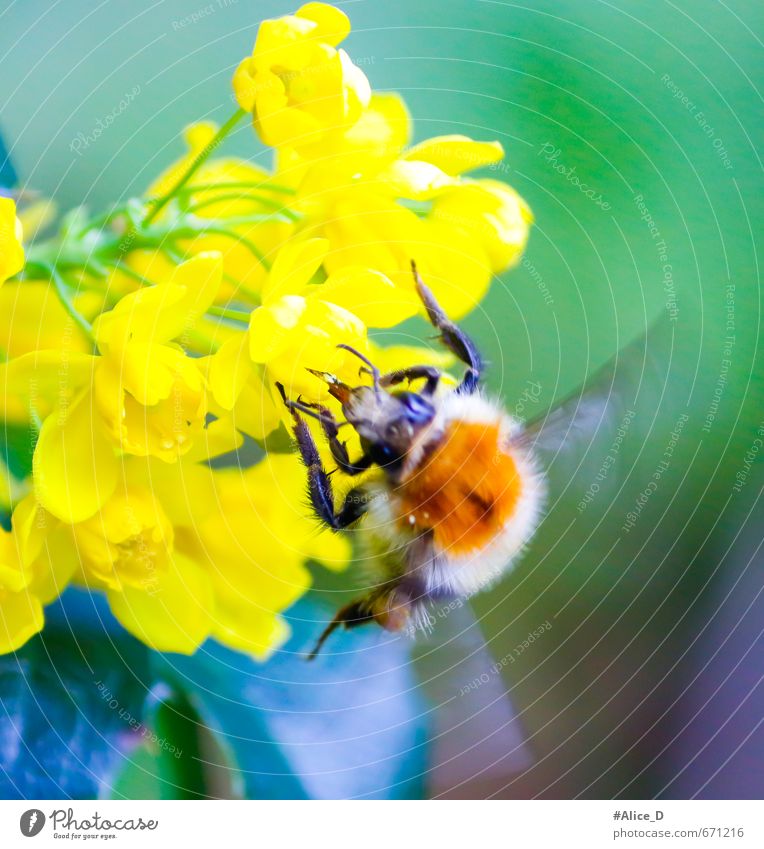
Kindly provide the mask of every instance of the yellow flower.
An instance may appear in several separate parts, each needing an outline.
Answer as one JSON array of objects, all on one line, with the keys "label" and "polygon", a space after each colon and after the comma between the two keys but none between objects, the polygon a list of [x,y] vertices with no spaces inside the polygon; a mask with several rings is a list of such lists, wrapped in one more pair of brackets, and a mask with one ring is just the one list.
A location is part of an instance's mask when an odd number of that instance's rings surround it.
[{"label": "yellow flower", "polygon": [[[283,192],[267,189],[273,179],[271,174],[245,160],[234,157],[212,158],[201,166],[192,179],[190,185],[214,187],[190,192],[184,204],[202,218],[217,219],[234,235],[208,234],[178,240],[178,250],[185,255],[195,255],[202,252],[218,251],[222,254],[225,279],[215,299],[222,303],[236,297],[238,285],[249,291],[259,291],[267,273],[266,268],[253,254],[247,243],[254,244],[265,258],[274,255],[279,246],[289,238],[294,226],[284,215],[274,216],[290,203],[291,197]],[[149,188],[148,196],[161,197],[174,186],[192,162],[211,142],[218,128],[212,122],[201,122],[185,128],[184,135],[188,148],[187,153],[165,171]],[[163,252],[133,251],[125,259],[131,268],[153,282],[162,282],[171,272],[171,265]],[[254,215],[272,216],[268,220],[230,224],[227,219]],[[117,291],[126,292],[135,290],[135,282],[116,271],[112,278],[128,288]]]},{"label": "yellow flower", "polygon": [[[93,327],[101,356],[79,363],[76,376],[84,385],[72,399],[62,398],[43,422],[33,456],[34,483],[39,502],[51,513],[66,522],[81,522],[91,517],[108,501],[116,487],[119,471],[118,451],[141,455],[151,454],[171,463],[191,449],[193,441],[202,435],[207,408],[206,390],[200,365],[172,341],[191,333],[217,292],[221,277],[221,260],[218,254],[202,254],[178,267],[168,283],[142,289],[122,299],[114,309],[101,315]],[[6,384],[23,383],[34,362],[21,369],[16,360],[8,364]],[[46,355],[47,377],[53,352],[39,352]]]},{"label": "yellow flower", "polygon": [[189,335],[217,294],[222,275],[222,260],[218,253],[202,254],[180,265],[168,282],[134,292],[122,299],[112,311],[102,314],[93,327],[101,356],[94,378],[95,400],[110,432],[124,451],[141,455],[152,454],[170,462],[189,449],[193,440],[202,430],[207,409],[203,376],[197,362],[171,341]]},{"label": "yellow flower", "polygon": [[[263,659],[288,637],[288,628],[280,615],[311,585],[306,562],[312,558],[335,570],[347,566],[351,552],[348,540],[318,529],[304,500],[304,469],[295,455],[270,455],[249,468],[214,469],[188,455],[172,466],[150,458],[128,458],[123,468],[128,504],[139,496],[144,507],[136,507],[130,544],[120,546],[134,561],[127,574],[146,579],[126,581],[107,592],[112,609],[123,624],[137,637],[162,650],[190,652],[209,635],[232,647]],[[99,547],[107,553],[124,534],[125,521],[107,522],[96,517],[86,524],[95,535],[106,527],[113,527],[106,542],[95,540],[92,552],[100,561]],[[228,424],[220,420],[210,428],[218,448],[235,447]],[[162,568],[147,570],[141,567],[142,551],[160,549]],[[167,524],[172,525],[172,543]],[[116,516],[125,514],[122,506]]]},{"label": "yellow flower", "polygon": [[24,644],[29,638],[42,629],[44,621],[41,600],[29,590],[31,575],[21,564],[14,533],[0,529],[0,654],[14,651]]},{"label": "yellow flower", "polygon": [[362,71],[352,63],[345,51],[336,47],[350,32],[350,22],[343,12],[328,4],[311,2],[302,6],[295,14],[264,21],[260,25],[252,54],[241,62],[233,77],[233,88],[240,107],[253,115],[255,129],[264,143],[273,147],[290,146],[302,148],[321,142],[330,134],[340,132],[357,121],[370,96],[368,81]]},{"label": "yellow flower", "polygon": [[0,529],[0,654],[19,649],[29,638],[42,629],[44,622],[43,605],[51,601],[64,590],[76,567],[76,553],[69,530],[38,506],[33,496],[27,496],[16,507],[12,516],[12,528],[10,532]]},{"label": "yellow flower", "polygon": [[45,419],[55,407],[62,411],[67,410],[84,385],[91,381],[97,357],[80,352],[69,352],[65,348],[56,350],[34,350],[0,364],[0,413],[6,421],[22,424],[37,419]]},{"label": "yellow flower", "polygon": [[[174,530],[160,500],[148,487],[124,483],[93,517],[73,528],[82,569],[82,579],[87,586],[105,589],[112,612],[128,631],[156,650],[192,654],[210,634],[215,606],[211,582],[203,567],[174,548]],[[172,498],[180,497],[177,489]]]},{"label": "yellow flower", "polygon": [[310,239],[287,244],[280,252],[263,290],[263,304],[251,313],[248,331],[224,344],[209,362],[209,382],[215,401],[223,411],[231,411],[235,425],[256,438],[265,437],[284,417],[284,408],[274,389],[275,381],[283,383],[293,397],[302,392],[313,398],[325,397],[325,385],[307,369],[329,371],[350,382],[357,382],[359,365],[357,358],[337,345],[344,344],[362,351],[367,348],[365,318],[373,325],[388,327],[413,314],[417,308],[414,298],[404,296],[383,275],[365,268],[348,268],[322,282],[311,283],[325,259],[327,241],[319,239]]},{"label": "yellow flower", "polygon": [[381,273],[410,298],[414,298],[414,283],[411,271],[411,260],[415,260],[422,275],[450,317],[459,318],[475,307],[483,298],[490,283],[490,264],[484,249],[468,232],[449,222],[419,215],[382,193],[371,191],[361,185],[353,187],[334,199],[333,205],[327,209],[324,220],[316,223],[310,231],[328,238],[330,249],[326,256],[325,267],[330,277],[347,266],[365,266]]},{"label": "yellow flower", "polygon": [[0,323],[0,350],[9,359],[37,350],[45,349],[87,353],[92,348],[77,324],[61,304],[51,283],[47,281],[8,281],[0,290],[0,315],[4,316],[4,321]]},{"label": "yellow flower", "polygon": [[465,182],[434,199],[431,214],[433,220],[455,225],[475,239],[484,249],[490,261],[492,270],[498,273],[515,265],[519,260],[526,246],[533,217],[531,210],[524,200],[509,186],[499,181],[485,179]]},{"label": "yellow flower", "polygon": [[248,470],[228,470],[216,474],[221,503],[219,510],[207,516],[198,526],[198,537],[209,559],[217,603],[217,619],[212,635],[226,644],[264,659],[287,638],[289,630],[279,615],[310,588],[310,574],[305,566],[307,559],[316,559],[331,569],[343,569],[349,562],[351,551],[348,539],[319,530],[304,501],[304,469],[295,455],[271,454]]},{"label": "yellow flower", "polygon": [[[359,264],[359,253],[367,252],[362,264],[383,272],[397,283],[396,270],[407,274],[411,257],[426,265],[429,257],[406,255],[419,243],[421,253],[428,254],[427,244],[437,253],[442,243],[452,247],[447,263],[432,262],[431,275],[445,270],[442,293],[433,282],[437,295],[450,300],[455,317],[473,307],[485,291],[491,271],[503,270],[521,254],[532,218],[529,209],[510,187],[497,181],[470,181],[462,175],[481,167],[493,166],[503,158],[503,147],[496,141],[476,141],[462,135],[437,136],[410,147],[411,126],[404,102],[395,94],[375,94],[357,122],[343,133],[332,136],[321,145],[320,158],[301,151],[279,150],[279,176],[297,189],[296,208],[307,215],[303,231],[312,236],[326,236],[331,241],[326,270],[331,271],[345,263]],[[399,203],[418,201],[418,215]],[[471,205],[468,211],[455,209],[461,198]],[[472,250],[470,244],[477,228],[481,236]],[[463,287],[474,294],[472,300],[457,290]],[[457,246],[462,248],[463,261],[456,259]]]},{"label": "yellow flower", "polygon": [[16,214],[16,205],[13,199],[5,197],[0,197],[0,285],[8,279],[21,271],[24,265],[24,250],[22,244],[22,226]]},{"label": "yellow flower", "polygon": [[210,634],[215,611],[215,601],[211,580],[205,569],[193,560],[175,551],[166,570],[157,574],[154,582],[146,587],[124,586],[121,590],[109,589],[107,595],[111,610],[124,627],[137,638],[156,650],[192,654]]},{"label": "yellow flower", "polygon": [[115,493],[96,515],[74,526],[74,534],[86,579],[93,579],[98,585],[118,590],[130,586],[150,592],[159,586],[161,576],[167,571],[172,551],[173,537],[172,527],[158,500],[148,489],[139,487],[125,487]]},{"label": "yellow flower", "polygon": [[411,298],[414,288],[409,264],[414,261],[448,314],[457,319],[476,307],[488,290],[492,272],[500,272],[516,262],[525,246],[532,217],[529,208],[509,186],[493,180],[470,180],[462,175],[477,168],[494,165],[504,154],[499,142],[481,142],[458,135],[435,137],[406,150],[410,128],[405,106],[395,95],[375,96],[356,124],[341,136],[322,146],[322,158],[312,159],[297,152],[280,154],[279,169],[296,189],[295,208],[305,215],[296,239],[307,236],[325,238],[330,242],[323,267],[330,276],[346,267],[366,267],[380,273]]}]

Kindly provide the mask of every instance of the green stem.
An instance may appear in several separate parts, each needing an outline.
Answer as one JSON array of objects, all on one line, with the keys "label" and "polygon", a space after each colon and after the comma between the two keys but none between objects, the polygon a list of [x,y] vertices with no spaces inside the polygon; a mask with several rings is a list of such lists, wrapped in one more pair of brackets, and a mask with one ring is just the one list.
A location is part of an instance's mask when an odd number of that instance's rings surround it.
[{"label": "green stem", "polygon": [[252,193],[245,195],[239,192],[232,192],[228,193],[224,193],[214,196],[205,198],[188,207],[187,212],[195,215],[199,210],[219,202],[231,200],[250,202],[264,207],[280,214],[294,221],[299,220],[299,215],[283,205],[279,201],[262,194]]},{"label": "green stem", "polygon": [[60,301],[66,310],[92,343],[95,344],[92,327],[76,308],[72,300],[66,283],[59,272],[55,267],[51,266],[48,270]]},{"label": "green stem", "polygon": [[159,213],[166,205],[189,180],[198,169],[209,157],[212,153],[222,142],[246,113],[241,109],[237,109],[235,113],[231,116],[210,141],[195,158],[172,189],[156,201],[154,206],[144,219],[143,224],[145,226],[155,219]]},{"label": "green stem", "polygon": [[202,233],[210,233],[227,237],[243,244],[254,256],[266,271],[270,271],[271,265],[256,245],[250,240],[235,232],[222,227],[205,227]]},{"label": "green stem", "polygon": [[244,181],[227,181],[216,184],[195,184],[178,189],[178,193],[192,193],[202,191],[207,191],[229,189],[261,189],[264,191],[270,191],[287,194],[295,194],[295,189],[275,183],[266,182]]},{"label": "green stem", "polygon": [[250,313],[241,310],[213,305],[207,308],[207,314],[214,316],[225,318],[248,324],[250,317]]}]

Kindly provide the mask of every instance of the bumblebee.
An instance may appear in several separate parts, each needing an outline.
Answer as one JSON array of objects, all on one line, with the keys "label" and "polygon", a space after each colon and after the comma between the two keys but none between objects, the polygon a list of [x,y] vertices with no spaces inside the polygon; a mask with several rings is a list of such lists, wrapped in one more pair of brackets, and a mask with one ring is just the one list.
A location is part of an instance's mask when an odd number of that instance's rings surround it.
[{"label": "bumblebee", "polygon": [[[369,381],[351,388],[330,373],[310,370],[327,383],[330,395],[340,402],[345,422],[338,422],[326,406],[289,399],[280,383],[277,387],[292,416],[294,438],[307,471],[309,502],[321,523],[338,532],[363,521],[362,551],[374,588],[366,595],[341,608],[323,632],[309,658],[314,658],[333,631],[340,627],[351,628],[374,621],[391,632],[413,629],[426,623],[429,603],[468,597],[492,584],[512,565],[537,528],[544,500],[545,484],[519,422],[480,390],[482,360],[474,343],[445,314],[411,262],[417,292],[443,344],[467,367],[461,380],[453,390],[440,392],[441,372],[429,365],[416,365],[383,375],[360,351],[340,345],[363,362],[360,371]],[[350,491],[336,510],[332,484],[304,415],[318,420],[339,470],[354,477],[376,466],[382,472]],[[347,423],[358,432],[363,454],[352,460],[338,430]],[[424,381],[419,392],[399,388],[416,380]]]}]

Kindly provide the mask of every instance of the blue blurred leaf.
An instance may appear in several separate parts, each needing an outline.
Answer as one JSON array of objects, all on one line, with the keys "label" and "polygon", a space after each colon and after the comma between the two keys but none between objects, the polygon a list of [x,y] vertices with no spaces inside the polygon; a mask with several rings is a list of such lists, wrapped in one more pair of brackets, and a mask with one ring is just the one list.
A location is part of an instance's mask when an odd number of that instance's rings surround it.
[{"label": "blue blurred leaf", "polygon": [[136,745],[136,729],[130,718],[139,723],[149,672],[147,648],[123,632],[113,641],[100,623],[104,615],[101,600],[83,593],[68,593],[64,603],[49,608],[50,626],[14,655],[0,656],[0,703],[4,714],[0,729],[0,798],[93,798],[108,790],[108,780],[128,750]]},{"label": "blue blurred leaf", "polygon": [[407,641],[387,637],[375,629],[361,629],[338,638],[340,650],[309,663],[303,657],[313,643],[320,623],[330,617],[330,611],[309,596],[294,608],[290,619],[294,634],[288,644],[264,665],[210,641],[192,658],[164,658],[163,675],[187,692],[208,725],[216,731],[223,746],[231,751],[242,776],[247,798],[414,798],[422,796],[426,762],[425,712],[412,674]]},{"label": "blue blurred leaf", "polygon": [[243,795],[251,798],[416,797],[423,794],[426,735],[405,642],[390,640],[372,629],[344,637],[353,650],[307,663],[302,654],[315,636],[316,622],[329,614],[312,600],[303,600],[293,614],[294,638],[266,665],[210,641],[192,657],[156,654],[128,635],[113,619],[102,597],[71,589],[47,611],[46,630],[14,656],[0,657],[0,703],[7,719],[0,726],[0,798],[89,798],[114,794],[126,765],[145,771],[146,743],[154,753],[154,775],[165,798]]}]

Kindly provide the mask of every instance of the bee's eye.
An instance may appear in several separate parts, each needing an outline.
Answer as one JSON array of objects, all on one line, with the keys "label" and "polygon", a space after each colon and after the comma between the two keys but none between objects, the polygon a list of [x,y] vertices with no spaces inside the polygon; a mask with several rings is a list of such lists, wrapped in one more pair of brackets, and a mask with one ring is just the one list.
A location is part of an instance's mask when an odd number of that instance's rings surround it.
[{"label": "bee's eye", "polygon": [[399,400],[403,403],[406,409],[406,418],[413,424],[423,424],[429,422],[432,418],[434,414],[434,409],[431,403],[420,395],[412,392],[402,392],[397,395]]}]

